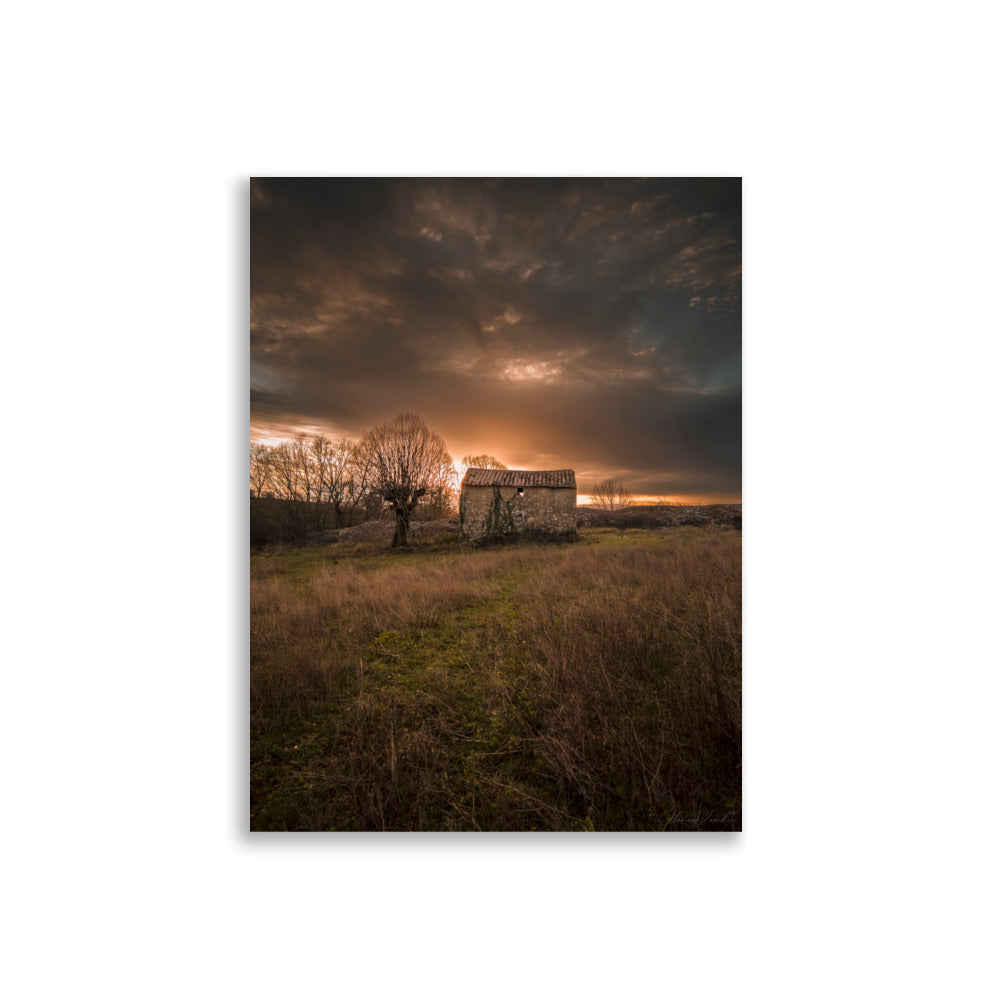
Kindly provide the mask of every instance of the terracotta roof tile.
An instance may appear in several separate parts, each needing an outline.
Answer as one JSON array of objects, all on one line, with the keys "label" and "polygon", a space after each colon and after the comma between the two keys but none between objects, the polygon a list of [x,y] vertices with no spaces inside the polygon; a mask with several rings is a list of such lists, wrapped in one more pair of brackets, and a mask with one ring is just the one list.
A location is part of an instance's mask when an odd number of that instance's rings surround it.
[{"label": "terracotta roof tile", "polygon": [[504,470],[468,468],[461,485],[466,486],[542,487],[576,489],[575,472],[571,469],[542,471],[518,470]]}]

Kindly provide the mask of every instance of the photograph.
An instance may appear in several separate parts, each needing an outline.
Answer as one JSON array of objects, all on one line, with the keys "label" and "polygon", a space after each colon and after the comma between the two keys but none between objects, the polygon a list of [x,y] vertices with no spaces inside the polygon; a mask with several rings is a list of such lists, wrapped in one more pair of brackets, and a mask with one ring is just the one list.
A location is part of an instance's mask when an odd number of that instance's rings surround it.
[{"label": "photograph", "polygon": [[741,177],[252,177],[249,182],[250,507],[249,828],[250,832],[729,833],[742,831],[742,183]]}]

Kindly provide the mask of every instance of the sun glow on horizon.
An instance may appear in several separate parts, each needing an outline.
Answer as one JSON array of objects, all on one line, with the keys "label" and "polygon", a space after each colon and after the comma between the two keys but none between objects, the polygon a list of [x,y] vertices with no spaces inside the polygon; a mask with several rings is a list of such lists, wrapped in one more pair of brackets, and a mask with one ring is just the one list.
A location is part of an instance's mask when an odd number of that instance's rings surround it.
[{"label": "sun glow on horizon", "polygon": [[[639,494],[632,497],[631,507],[654,506],[700,506],[722,504],[741,504],[743,500],[695,495],[661,495]],[[593,494],[577,493],[577,506],[594,506]]]}]

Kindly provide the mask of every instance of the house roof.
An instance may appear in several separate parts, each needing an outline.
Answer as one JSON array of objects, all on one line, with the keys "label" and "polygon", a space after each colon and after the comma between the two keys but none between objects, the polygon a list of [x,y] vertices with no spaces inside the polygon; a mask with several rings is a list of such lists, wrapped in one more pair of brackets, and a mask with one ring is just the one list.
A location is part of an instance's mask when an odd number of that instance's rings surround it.
[{"label": "house roof", "polygon": [[541,471],[519,470],[505,470],[474,468],[468,468],[461,485],[466,486],[546,487],[551,488],[563,488],[576,490],[575,472],[571,469]]}]

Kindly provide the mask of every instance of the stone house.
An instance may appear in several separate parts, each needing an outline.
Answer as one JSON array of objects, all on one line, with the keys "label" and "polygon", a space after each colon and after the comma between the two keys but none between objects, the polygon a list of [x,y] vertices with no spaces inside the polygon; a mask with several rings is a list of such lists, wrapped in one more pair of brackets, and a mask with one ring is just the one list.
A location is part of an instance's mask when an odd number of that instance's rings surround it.
[{"label": "stone house", "polygon": [[536,471],[469,468],[461,484],[459,508],[462,533],[466,537],[477,538],[527,533],[570,535],[576,532],[576,504],[577,500],[575,474],[573,470]]}]

